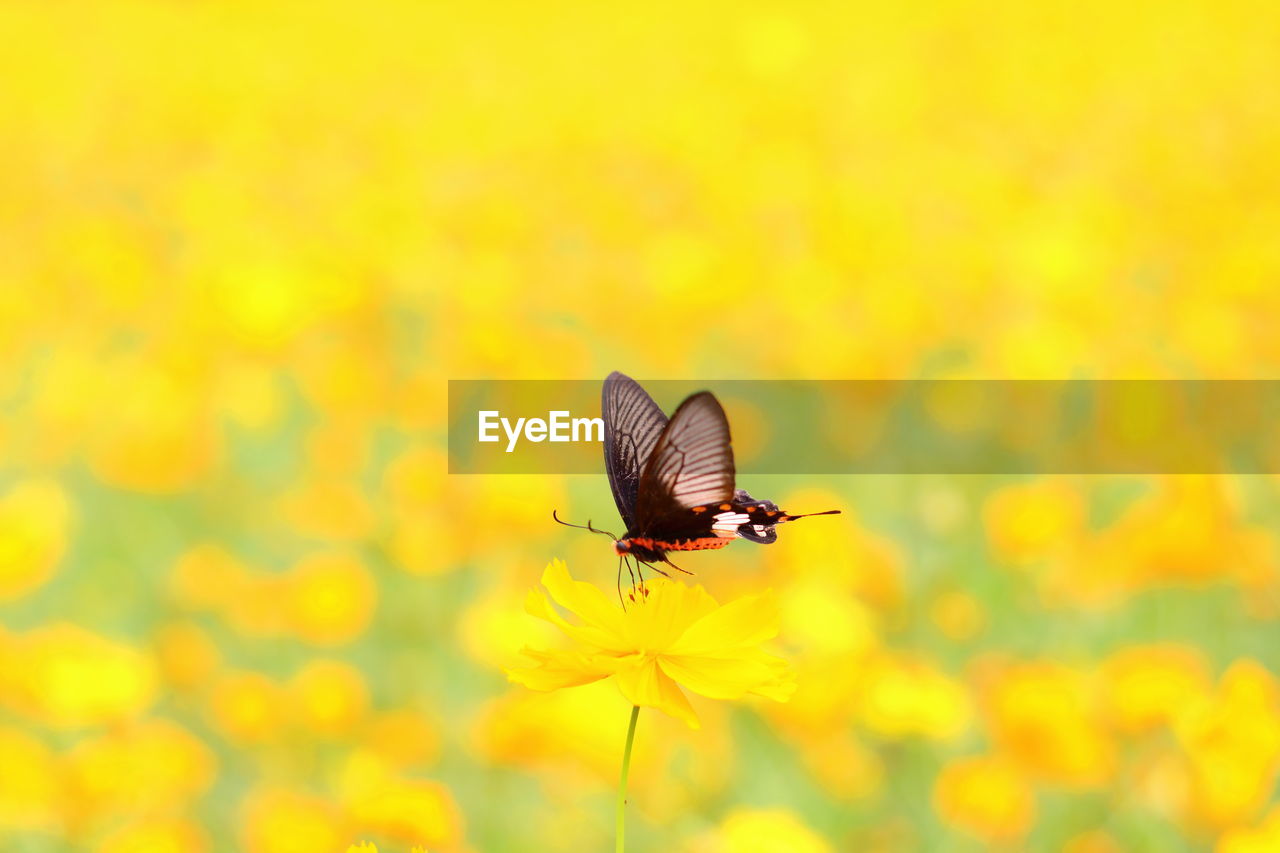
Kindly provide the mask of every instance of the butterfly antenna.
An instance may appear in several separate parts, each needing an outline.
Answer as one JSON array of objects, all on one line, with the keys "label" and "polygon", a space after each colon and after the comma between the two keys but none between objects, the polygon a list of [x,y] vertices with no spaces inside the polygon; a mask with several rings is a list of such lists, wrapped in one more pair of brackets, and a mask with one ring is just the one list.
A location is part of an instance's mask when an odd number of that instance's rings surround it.
[{"label": "butterfly antenna", "polygon": [[557,511],[553,509],[553,520],[562,525],[585,530],[595,533],[605,535],[616,541],[617,537],[607,531],[593,527],[589,519],[586,525],[580,525],[567,522],[558,518]]},{"label": "butterfly antenna", "polygon": [[792,521],[800,518],[826,515],[841,514],[841,510],[828,510],[828,511],[791,515],[784,515],[779,521]]}]

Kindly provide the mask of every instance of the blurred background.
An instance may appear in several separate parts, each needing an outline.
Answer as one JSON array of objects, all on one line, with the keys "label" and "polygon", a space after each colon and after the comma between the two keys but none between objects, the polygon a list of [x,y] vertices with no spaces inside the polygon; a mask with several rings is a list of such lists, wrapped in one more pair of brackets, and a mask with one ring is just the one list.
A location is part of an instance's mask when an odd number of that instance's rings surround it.
[{"label": "blurred background", "polygon": [[[0,10],[0,470],[0,847],[7,851],[341,851],[354,840],[456,853],[605,850],[627,708],[611,684],[541,695],[508,685],[501,670],[542,634],[520,607],[548,560],[563,556],[576,576],[612,586],[616,564],[604,540],[551,524],[549,511],[614,523],[604,476],[446,476],[444,410],[447,378],[600,378],[615,368],[640,378],[1272,378],[1279,368],[1280,7],[1268,2],[586,3],[101,2],[48,4],[11,0]],[[779,544],[695,555],[697,578],[721,601],[770,585],[783,607],[779,648],[796,663],[801,689],[788,705],[698,703],[701,732],[651,712],[641,715],[631,797],[632,849],[642,851],[1272,850],[1280,844],[1275,788],[1280,758],[1280,484],[1275,477],[922,477],[759,477],[740,485],[789,507],[846,511],[782,529]]]}]

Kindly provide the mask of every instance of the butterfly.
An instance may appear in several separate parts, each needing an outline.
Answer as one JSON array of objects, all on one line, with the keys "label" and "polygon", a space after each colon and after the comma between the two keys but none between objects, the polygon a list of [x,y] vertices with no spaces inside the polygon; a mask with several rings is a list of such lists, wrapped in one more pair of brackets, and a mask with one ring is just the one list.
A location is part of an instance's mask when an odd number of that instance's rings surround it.
[{"label": "butterfly", "polygon": [[[776,525],[805,517],[840,513],[836,510],[796,515],[785,512],[770,500],[758,500],[735,485],[735,467],[728,421],[720,402],[707,390],[686,397],[669,419],[638,383],[615,370],[604,382],[602,397],[605,466],[615,503],[627,529],[621,537],[613,537],[615,551],[624,561],[629,557],[666,575],[659,562],[684,572],[669,559],[670,552],[720,549],[740,537],[763,545],[777,541]],[[588,522],[587,529],[600,532]]]}]

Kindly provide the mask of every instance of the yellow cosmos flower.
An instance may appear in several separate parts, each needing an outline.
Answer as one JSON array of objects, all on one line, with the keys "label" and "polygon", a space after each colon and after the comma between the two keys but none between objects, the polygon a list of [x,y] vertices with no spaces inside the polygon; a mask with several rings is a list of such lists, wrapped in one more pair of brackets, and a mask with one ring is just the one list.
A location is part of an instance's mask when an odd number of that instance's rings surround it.
[{"label": "yellow cosmos flower", "polygon": [[[626,699],[634,705],[657,708],[698,728],[698,718],[680,686],[713,699],[739,699],[750,693],[785,702],[795,690],[795,680],[786,662],[761,650],[758,645],[777,634],[778,613],[769,595],[749,596],[721,606],[703,588],[663,579],[646,583],[645,593],[625,609],[613,603],[599,588],[572,579],[564,562],[557,559],[546,567],[541,582],[551,597],[535,589],[527,595],[525,610],[558,626],[575,642],[572,649],[546,650],[525,649],[523,654],[537,661],[537,666],[507,670],[510,680],[544,692],[612,677]],[[572,624],[558,613],[552,601],[576,615],[582,624]]]}]

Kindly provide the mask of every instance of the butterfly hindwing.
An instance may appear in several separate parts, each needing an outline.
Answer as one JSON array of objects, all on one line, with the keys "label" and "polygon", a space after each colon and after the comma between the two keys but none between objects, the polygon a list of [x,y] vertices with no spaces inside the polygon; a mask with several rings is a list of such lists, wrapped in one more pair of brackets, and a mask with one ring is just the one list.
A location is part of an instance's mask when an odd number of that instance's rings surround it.
[{"label": "butterfly hindwing", "polygon": [[606,470],[616,505],[625,525],[629,528],[634,524],[641,474],[668,422],[667,417],[640,385],[625,375],[614,370],[605,380],[602,392],[602,413],[604,425],[604,450]]},{"label": "butterfly hindwing", "polygon": [[776,517],[782,514],[777,504],[767,500],[757,500],[744,490],[737,489],[734,496],[735,505],[746,506],[751,517],[750,522],[740,526],[737,530],[737,536],[759,544],[771,544],[777,540]]},{"label": "butterfly hindwing", "polygon": [[735,470],[728,421],[720,404],[710,392],[700,392],[689,397],[680,405],[661,434],[641,472],[632,528],[643,530],[655,529],[667,522],[688,518],[690,508],[731,502],[734,496]]}]

